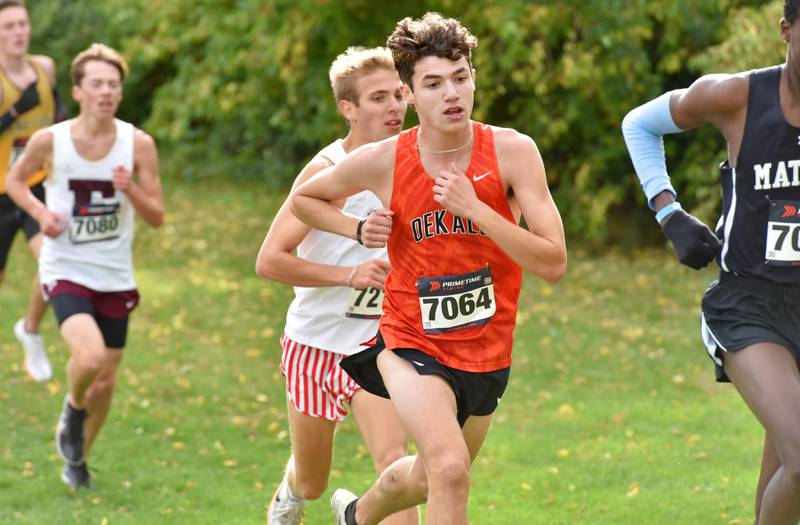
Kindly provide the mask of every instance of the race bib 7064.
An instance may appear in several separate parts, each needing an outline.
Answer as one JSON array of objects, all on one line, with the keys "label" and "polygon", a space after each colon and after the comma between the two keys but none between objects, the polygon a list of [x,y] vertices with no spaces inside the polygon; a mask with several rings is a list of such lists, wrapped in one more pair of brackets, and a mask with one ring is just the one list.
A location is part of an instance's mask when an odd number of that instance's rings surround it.
[{"label": "race bib 7064", "polygon": [[488,323],[496,312],[496,306],[491,269],[487,267],[475,272],[465,274],[433,277],[419,277],[417,284],[423,328],[426,333],[444,333],[482,325]]}]

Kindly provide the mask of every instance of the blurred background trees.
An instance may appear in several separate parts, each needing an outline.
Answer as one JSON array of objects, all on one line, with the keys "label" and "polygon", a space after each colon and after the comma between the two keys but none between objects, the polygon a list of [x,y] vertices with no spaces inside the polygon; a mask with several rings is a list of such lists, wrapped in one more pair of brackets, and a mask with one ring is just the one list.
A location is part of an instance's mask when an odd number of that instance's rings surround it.
[{"label": "blurred background trees", "polygon": [[[70,102],[68,68],[71,58],[95,40],[120,49],[132,67],[120,116],[144,128],[159,140],[166,177],[252,179],[263,181],[266,190],[284,190],[311,155],[346,129],[335,108],[326,73],[333,58],[350,45],[381,46],[399,19],[433,10],[461,19],[480,40],[473,60],[478,73],[475,119],[515,128],[535,138],[547,166],[550,183],[570,237],[592,244],[659,238],[631,167],[619,129],[625,112],[667,90],[685,87],[703,73],[738,71],[781,63],[786,49],[777,29],[783,2],[755,0],[450,0],[383,3],[361,0],[39,0],[29,2],[34,28],[32,51],[56,58],[63,97]],[[720,135],[710,127],[667,139],[670,171],[684,206],[713,222],[719,208],[718,164],[727,156]],[[411,110],[405,124],[416,123]]]}]

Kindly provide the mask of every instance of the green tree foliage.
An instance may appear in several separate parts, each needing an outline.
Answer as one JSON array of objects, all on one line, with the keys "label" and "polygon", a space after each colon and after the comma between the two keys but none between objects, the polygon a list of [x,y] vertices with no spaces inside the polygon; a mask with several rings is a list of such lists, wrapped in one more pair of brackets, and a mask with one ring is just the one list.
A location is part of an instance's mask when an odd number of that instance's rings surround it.
[{"label": "green tree foliage", "polygon": [[[483,0],[451,0],[379,3],[360,0],[108,0],[104,2],[41,0],[31,7],[36,30],[34,47],[57,58],[65,82],[69,59],[92,41],[104,41],[121,49],[132,64],[123,116],[143,126],[161,142],[168,171],[191,177],[256,178],[273,188],[286,187],[310,155],[346,129],[331,96],[326,72],[333,58],[350,45],[382,45],[398,20],[433,10],[462,19],[480,40],[473,62],[478,72],[475,118],[496,124],[513,127],[535,138],[545,160],[550,183],[571,236],[594,241],[629,238],[654,229],[622,141],[619,124],[627,111],[669,89],[685,87],[705,72],[730,72],[780,62],[785,47],[776,29],[783,2],[752,0]],[[726,155],[720,136],[711,127],[667,139],[671,172],[684,204],[709,219],[716,211],[718,198],[716,166]]]}]

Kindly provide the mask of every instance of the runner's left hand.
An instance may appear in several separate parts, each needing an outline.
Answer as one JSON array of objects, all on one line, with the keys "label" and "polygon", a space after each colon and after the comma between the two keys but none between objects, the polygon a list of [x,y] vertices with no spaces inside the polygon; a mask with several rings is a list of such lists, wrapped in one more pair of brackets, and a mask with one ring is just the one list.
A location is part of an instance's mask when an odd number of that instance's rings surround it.
[{"label": "runner's left hand", "polygon": [[112,182],[115,189],[125,192],[129,190],[132,180],[132,176],[131,172],[127,170],[124,166],[120,165],[115,168],[112,173]]},{"label": "runner's left hand", "polygon": [[463,218],[470,219],[470,215],[473,210],[478,199],[472,183],[464,173],[460,172],[454,163],[451,163],[447,170],[440,170],[439,175],[435,180],[435,184],[433,188],[434,200],[442,205],[445,209],[458,216]]}]

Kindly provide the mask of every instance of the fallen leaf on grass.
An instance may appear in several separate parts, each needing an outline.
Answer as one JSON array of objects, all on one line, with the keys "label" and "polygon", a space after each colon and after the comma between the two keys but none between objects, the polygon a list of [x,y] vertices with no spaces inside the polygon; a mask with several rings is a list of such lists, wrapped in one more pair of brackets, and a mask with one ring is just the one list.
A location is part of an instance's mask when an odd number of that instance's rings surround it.
[{"label": "fallen leaf on grass", "polygon": [[569,404],[561,404],[558,409],[558,413],[562,415],[572,415],[575,413],[575,409]]},{"label": "fallen leaf on grass", "polygon": [[48,391],[51,396],[56,396],[60,394],[61,389],[61,385],[59,381],[52,381],[48,383],[47,382],[47,387]]}]

